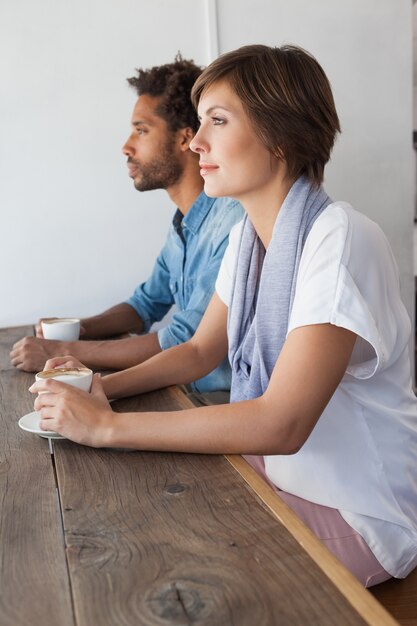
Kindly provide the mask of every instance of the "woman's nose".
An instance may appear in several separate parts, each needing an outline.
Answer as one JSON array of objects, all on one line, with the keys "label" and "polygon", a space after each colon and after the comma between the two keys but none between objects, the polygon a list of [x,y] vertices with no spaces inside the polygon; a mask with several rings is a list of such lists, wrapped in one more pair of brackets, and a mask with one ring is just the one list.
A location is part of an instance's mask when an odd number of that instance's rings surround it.
[{"label": "woman's nose", "polygon": [[200,126],[200,128],[194,136],[189,145],[190,149],[194,152],[199,154],[207,151],[206,143],[203,140],[202,132]]}]

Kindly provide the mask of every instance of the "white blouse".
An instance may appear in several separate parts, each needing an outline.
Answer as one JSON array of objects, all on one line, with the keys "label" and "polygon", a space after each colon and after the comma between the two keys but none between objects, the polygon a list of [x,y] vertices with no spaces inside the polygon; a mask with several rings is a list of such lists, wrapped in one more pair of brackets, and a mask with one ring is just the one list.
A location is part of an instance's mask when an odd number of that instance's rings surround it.
[{"label": "white blouse", "polygon": [[[299,452],[293,455],[271,455],[264,457],[267,476],[281,489],[310,501],[338,509],[348,524],[361,534],[381,564],[394,577],[405,577],[417,564],[417,399],[412,390],[408,342],[410,337],[411,324],[400,297],[398,273],[391,249],[381,229],[373,222],[346,203],[338,202],[327,207],[315,222],[305,244],[298,272],[295,296],[287,334],[297,327],[314,324],[329,323],[346,328],[358,335],[347,371],[308,439]],[[242,222],[232,229],[215,289],[226,306],[230,301],[234,269]]]}]

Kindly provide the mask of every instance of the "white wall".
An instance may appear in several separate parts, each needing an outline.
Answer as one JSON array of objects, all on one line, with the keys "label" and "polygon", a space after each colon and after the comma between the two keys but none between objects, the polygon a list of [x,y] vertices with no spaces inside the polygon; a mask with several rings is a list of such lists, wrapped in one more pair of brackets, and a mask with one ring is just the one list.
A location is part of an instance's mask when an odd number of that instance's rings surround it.
[{"label": "white wall", "polygon": [[413,129],[417,131],[417,4],[416,0],[413,0],[412,13],[412,21],[413,43]]},{"label": "white wall", "polygon": [[145,279],[163,242],[172,211],[168,196],[162,191],[141,194],[134,189],[121,148],[129,132],[130,115],[137,96],[124,79],[134,74],[135,67],[146,67],[171,61],[180,48],[183,54],[201,64],[207,61],[204,3],[191,0],[52,0],[14,0],[0,4],[0,326],[32,322],[42,315],[92,314],[129,296],[140,280]]},{"label": "white wall", "polygon": [[[71,4],[60,0],[15,0],[0,4],[0,290],[0,325],[26,323],[46,314],[91,314],[123,299],[148,272],[165,235],[172,209],[164,192],[136,193],[128,176],[120,148],[128,131],[130,115],[135,97],[123,80],[137,67],[169,62],[178,50],[203,65],[209,57],[208,41],[215,48],[217,38],[207,36],[207,15],[213,16],[214,0],[72,0]],[[218,44],[220,53],[247,43],[299,43],[318,57],[332,83],[343,130],[327,173],[326,186],[332,197],[347,199],[382,225],[392,244],[400,268],[404,299],[411,315],[413,310],[412,259],[412,232],[414,159],[412,149],[412,57],[411,2],[404,0],[217,0]]]},{"label": "white wall", "polygon": [[[220,2],[218,17],[220,50],[224,51],[255,41],[273,45],[292,43],[302,46],[314,54],[322,65],[331,81],[342,128],[332,159],[326,170],[326,188],[333,198],[346,200],[380,224],[390,240],[400,269],[403,297],[410,315],[413,315],[413,295],[414,291],[412,237],[414,186],[414,157],[412,144],[412,6],[408,0],[258,0],[224,0]],[[231,25],[238,14],[240,27],[232,30]]]}]

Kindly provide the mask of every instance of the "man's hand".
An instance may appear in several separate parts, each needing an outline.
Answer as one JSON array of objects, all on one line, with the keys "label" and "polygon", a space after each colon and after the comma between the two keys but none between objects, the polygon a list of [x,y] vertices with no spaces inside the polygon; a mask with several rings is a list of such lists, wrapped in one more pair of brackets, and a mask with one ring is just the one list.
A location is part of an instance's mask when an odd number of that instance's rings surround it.
[{"label": "man's hand", "polygon": [[48,340],[38,337],[30,337],[28,336],[18,341],[13,347],[10,353],[10,358],[12,363],[17,369],[29,372],[37,372],[42,370],[47,360],[58,355],[63,355],[65,351],[63,347],[64,342],[53,340]]}]

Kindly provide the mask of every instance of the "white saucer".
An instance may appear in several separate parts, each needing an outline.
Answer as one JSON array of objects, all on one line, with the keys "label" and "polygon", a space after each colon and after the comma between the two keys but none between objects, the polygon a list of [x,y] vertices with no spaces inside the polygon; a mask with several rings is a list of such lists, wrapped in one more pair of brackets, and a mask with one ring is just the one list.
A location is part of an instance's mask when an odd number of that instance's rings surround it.
[{"label": "white saucer", "polygon": [[35,411],[20,418],[18,423],[20,428],[25,431],[35,434],[45,438],[52,439],[66,439],[63,436],[53,431],[49,431],[41,430],[39,426],[39,413]]}]

